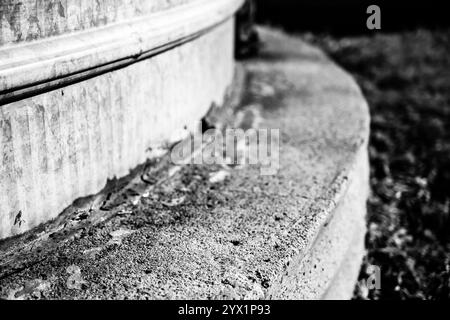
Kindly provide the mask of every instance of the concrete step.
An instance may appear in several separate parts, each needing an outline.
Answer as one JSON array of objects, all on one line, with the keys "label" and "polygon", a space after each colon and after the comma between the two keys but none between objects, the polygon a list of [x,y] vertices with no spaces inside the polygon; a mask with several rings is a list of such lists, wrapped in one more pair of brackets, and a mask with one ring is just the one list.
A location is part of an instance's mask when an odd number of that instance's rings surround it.
[{"label": "concrete step", "polygon": [[237,73],[234,94],[222,108],[213,109],[203,121],[217,128],[233,127],[262,130],[279,130],[279,141],[272,139],[271,146],[279,145],[279,159],[274,148],[269,166],[253,165],[235,166],[180,163],[174,165],[170,154],[139,168],[120,191],[109,195],[102,209],[91,208],[87,205],[21,237],[1,243],[0,281],[1,295],[8,298],[109,299],[137,298],[165,299],[347,299],[351,297],[364,251],[366,200],[368,193],[368,168],[367,147],[369,128],[369,117],[366,102],[352,77],[335,65],[319,50],[278,31],[263,28],[259,30],[264,46],[259,57],[244,63]]}]

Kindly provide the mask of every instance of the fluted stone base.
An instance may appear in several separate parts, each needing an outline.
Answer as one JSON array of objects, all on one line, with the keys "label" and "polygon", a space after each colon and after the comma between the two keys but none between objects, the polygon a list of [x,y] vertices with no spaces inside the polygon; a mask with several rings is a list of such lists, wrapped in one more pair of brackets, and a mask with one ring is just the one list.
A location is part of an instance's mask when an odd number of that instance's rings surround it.
[{"label": "fluted stone base", "polygon": [[[98,193],[104,188],[108,180],[125,177],[137,166],[158,155],[172,143],[186,136],[213,105],[221,105],[229,91],[234,74],[234,13],[243,1],[215,1],[193,0],[176,2],[165,9],[162,0],[147,8],[151,14],[127,19],[118,23],[79,32],[67,29],[67,33],[58,37],[48,37],[28,43],[0,47],[0,239],[20,234],[56,217],[77,199]],[[28,1],[22,5],[34,8]]]},{"label": "fluted stone base", "polygon": [[[369,128],[369,117],[366,102],[353,78],[335,65],[319,50],[280,32],[261,28],[260,35],[265,45],[259,58],[247,62],[243,65],[245,82],[235,84],[244,98],[234,111],[229,105],[222,110],[222,117],[209,117],[212,126],[227,123],[236,126],[281,129],[279,168],[275,175],[263,175],[257,166],[246,166],[240,169],[206,165],[174,165],[166,158],[143,169],[127,188],[134,191],[106,211],[87,209],[68,216],[58,225],[49,225],[36,236],[2,246],[3,263],[0,284],[7,298],[28,298],[19,288],[27,285],[44,298],[101,298],[112,299],[135,298],[166,299],[346,299],[351,297],[364,251],[366,200],[368,193],[368,168],[367,147]],[[70,280],[75,269],[82,282],[71,284]],[[225,176],[223,181],[210,177]],[[225,169],[226,174],[217,174]]]}]

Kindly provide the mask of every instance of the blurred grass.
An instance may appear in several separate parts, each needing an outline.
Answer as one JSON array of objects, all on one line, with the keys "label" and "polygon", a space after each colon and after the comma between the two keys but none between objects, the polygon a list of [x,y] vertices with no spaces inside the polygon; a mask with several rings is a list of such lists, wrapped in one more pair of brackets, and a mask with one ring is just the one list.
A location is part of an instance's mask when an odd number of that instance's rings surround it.
[{"label": "blurred grass", "polygon": [[[336,37],[324,35],[302,34],[303,38],[321,47],[339,64],[353,75],[361,87],[369,103],[372,120],[370,141],[371,183],[372,193],[368,202],[368,233],[366,239],[368,253],[361,269],[360,278],[355,290],[355,299],[450,299],[450,30],[433,31],[423,30],[355,37]],[[361,284],[368,276],[366,269],[369,264],[381,267],[381,290],[368,290]]]}]

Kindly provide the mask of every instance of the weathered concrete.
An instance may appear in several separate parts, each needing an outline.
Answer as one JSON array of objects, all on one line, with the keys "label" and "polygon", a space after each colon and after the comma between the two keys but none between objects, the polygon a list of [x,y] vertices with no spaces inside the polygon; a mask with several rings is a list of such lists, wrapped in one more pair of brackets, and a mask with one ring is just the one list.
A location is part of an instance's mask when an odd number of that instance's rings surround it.
[{"label": "weathered concrete", "polygon": [[195,0],[157,0],[135,1],[114,0],[110,1],[60,0],[1,0],[0,5],[0,45],[29,41],[103,26],[143,16],[151,13],[160,12],[181,5],[195,2]]},{"label": "weathered concrete", "polygon": [[244,0],[196,0],[184,5],[172,6],[168,9],[145,15],[141,17],[83,31],[65,34],[61,36],[48,38],[19,44],[0,46],[0,104],[4,104],[77,82],[124,67],[181,45],[198,37],[233,17]]},{"label": "weathered concrete", "polygon": [[[265,128],[279,128],[281,132],[280,171],[274,176],[261,176],[258,167],[248,166],[240,170],[215,166],[174,166],[163,160],[141,171],[142,180],[128,185],[128,196],[106,211],[86,210],[68,216],[58,225],[51,225],[14,242],[2,244],[0,284],[3,296],[11,298],[106,298],[111,299],[134,298],[185,298],[189,299],[224,298],[250,299],[273,298],[350,298],[363,250],[365,204],[368,188],[367,144],[369,127],[368,107],[354,80],[334,64],[318,50],[282,33],[261,29],[261,36],[265,44],[261,57],[244,64],[248,74],[247,88],[234,125],[255,125]],[[211,182],[210,175],[226,169],[230,175],[222,182]],[[83,224],[96,216],[96,224]],[[65,232],[66,227],[76,231]]]},{"label": "weathered concrete", "polygon": [[213,104],[221,105],[232,81],[234,69],[233,44],[234,27],[232,18],[199,38],[149,59],[63,88],[5,105],[0,107],[0,239],[21,233],[55,217],[77,198],[98,193],[105,185],[108,179],[119,178],[128,174],[130,170],[154,156],[156,148],[160,148],[182,137],[197,123]]}]

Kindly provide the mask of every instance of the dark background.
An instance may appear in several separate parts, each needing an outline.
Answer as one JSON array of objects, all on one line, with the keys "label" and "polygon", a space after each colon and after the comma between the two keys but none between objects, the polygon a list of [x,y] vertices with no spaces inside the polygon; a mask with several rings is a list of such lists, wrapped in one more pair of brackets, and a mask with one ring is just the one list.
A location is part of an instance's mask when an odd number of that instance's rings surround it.
[{"label": "dark background", "polygon": [[409,1],[403,0],[374,0],[370,1],[366,0],[255,0],[257,9],[257,21],[277,26],[281,26],[285,29],[299,31],[321,31],[334,34],[360,34],[368,32],[366,25],[368,15],[366,11],[368,6],[374,4],[381,8],[382,31],[394,31],[411,29],[421,25],[430,28],[435,28],[450,25],[450,9],[446,8],[450,6],[450,1],[438,0]]}]

